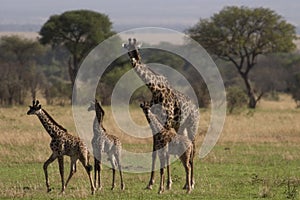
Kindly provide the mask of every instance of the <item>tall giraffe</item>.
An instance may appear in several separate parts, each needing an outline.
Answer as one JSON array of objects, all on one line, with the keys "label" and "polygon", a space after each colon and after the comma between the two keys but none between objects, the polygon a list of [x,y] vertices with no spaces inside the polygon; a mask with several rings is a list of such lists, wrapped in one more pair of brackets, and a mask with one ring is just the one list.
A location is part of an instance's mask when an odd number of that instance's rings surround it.
[{"label": "tall giraffe", "polygon": [[182,163],[185,169],[186,175],[186,188],[188,193],[190,193],[192,189],[191,182],[191,173],[193,165],[191,163],[193,156],[193,145],[187,136],[179,135],[175,132],[173,128],[167,129],[161,124],[156,115],[152,113],[150,103],[144,103],[145,104],[140,104],[140,106],[143,110],[143,111],[152,130],[153,135],[154,139],[154,145],[158,150],[158,154],[160,161],[160,180],[159,195],[164,191],[164,168],[166,164],[169,165],[169,156],[170,154],[179,156]]},{"label": "tall giraffe", "polygon": [[[188,131],[187,132],[188,138],[192,141],[193,145],[193,151],[195,150],[195,137],[197,133],[199,120],[199,113],[198,108],[191,100],[191,99],[182,93],[172,88],[165,76],[156,73],[143,63],[140,56],[136,39],[131,40],[129,37],[129,44],[123,44],[123,47],[128,50],[128,54],[130,58],[133,69],[150,90],[152,94],[152,98],[150,102],[151,106],[156,104],[160,105],[161,109],[159,118],[164,120],[164,127],[167,129],[174,128],[177,133],[184,136],[184,130]],[[154,182],[154,176],[156,157],[156,152],[153,147],[152,160],[152,170],[150,180],[147,188],[151,189]],[[192,186],[193,188],[195,183],[193,173],[193,167],[192,169]],[[168,185],[168,187],[171,187],[171,181]],[[191,165],[192,163],[193,157],[191,160]],[[194,156],[195,152],[193,152]]]},{"label": "tall giraffe", "polygon": [[[95,188],[92,179],[91,173],[92,167],[89,163],[90,154],[85,143],[78,137],[72,135],[67,132],[67,130],[57,123],[40,105],[38,100],[36,101],[34,100],[27,113],[27,115],[37,115],[37,116],[45,129],[51,137],[50,147],[52,151],[52,154],[44,164],[43,167],[44,172],[46,181],[47,192],[51,191],[48,178],[48,173],[47,169],[49,164],[51,164],[54,160],[58,159],[60,175],[61,177],[61,184],[62,186],[61,193],[64,193],[67,186],[74,173],[76,172],[76,166],[77,160],[80,160],[86,171],[89,177],[92,194],[94,194]],[[63,156],[68,155],[71,159],[70,175],[65,183],[64,181],[64,161]]]},{"label": "tall giraffe", "polygon": [[120,174],[121,184],[121,189],[123,190],[125,189],[125,185],[123,181],[122,169],[121,164],[121,156],[122,146],[121,142],[118,137],[106,133],[106,129],[103,126],[103,119],[105,113],[101,106],[99,102],[95,98],[95,102],[92,102],[87,111],[95,110],[96,115],[93,124],[93,129],[94,135],[92,139],[92,146],[94,155],[95,169],[95,174],[94,179],[96,184],[98,178],[98,186],[100,190],[102,188],[101,181],[101,168],[102,154],[103,152],[107,153],[107,154],[112,166],[113,177],[112,184],[112,191],[115,186],[115,171],[117,166]]}]

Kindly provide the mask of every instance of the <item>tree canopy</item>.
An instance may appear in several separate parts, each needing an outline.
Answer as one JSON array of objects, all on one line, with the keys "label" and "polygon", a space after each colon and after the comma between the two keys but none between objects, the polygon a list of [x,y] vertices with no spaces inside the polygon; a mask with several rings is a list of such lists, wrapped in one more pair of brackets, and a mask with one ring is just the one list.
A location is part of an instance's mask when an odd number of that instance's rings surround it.
[{"label": "tree canopy", "polygon": [[295,49],[295,45],[292,41],[296,38],[295,27],[287,22],[279,15],[267,8],[253,8],[232,6],[230,7],[226,7],[218,13],[207,19],[202,19],[194,26],[187,30],[187,32],[191,37],[197,41],[210,53],[224,60],[232,62],[238,71],[244,81],[249,99],[249,108],[255,108],[257,102],[263,94],[256,95],[249,79],[249,73],[256,64],[258,55],[279,52],[287,52]]},{"label": "tree canopy", "polygon": [[41,36],[40,41],[43,44],[50,44],[53,46],[64,46],[69,52],[71,56],[69,60],[69,73],[72,84],[74,84],[79,65],[82,60],[89,52],[94,47],[101,42],[113,34],[112,28],[112,24],[109,19],[107,15],[88,10],[76,10],[64,12],[60,15],[55,15],[51,16],[47,22],[43,25],[40,31]]}]

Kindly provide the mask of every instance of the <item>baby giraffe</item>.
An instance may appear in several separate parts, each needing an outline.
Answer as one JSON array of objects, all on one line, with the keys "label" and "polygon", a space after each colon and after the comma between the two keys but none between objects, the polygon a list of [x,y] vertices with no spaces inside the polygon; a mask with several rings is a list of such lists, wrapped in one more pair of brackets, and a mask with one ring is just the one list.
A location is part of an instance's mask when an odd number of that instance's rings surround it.
[{"label": "baby giraffe", "polygon": [[150,102],[144,102],[144,104],[140,104],[140,106],[143,110],[143,111],[152,130],[154,141],[155,149],[158,149],[158,154],[160,161],[160,180],[159,195],[164,191],[164,170],[166,163],[169,164],[169,155],[175,155],[179,156],[182,163],[185,169],[186,175],[186,185],[187,193],[190,193],[192,189],[191,184],[192,184],[191,175],[192,166],[190,163],[193,157],[193,145],[189,138],[185,136],[176,134],[175,130],[171,128],[172,129],[166,129],[160,122],[155,114],[151,112]]},{"label": "baby giraffe", "polygon": [[112,186],[111,190],[113,190],[115,186],[115,171],[117,166],[120,174],[121,184],[121,189],[123,190],[125,189],[125,185],[123,181],[122,169],[121,164],[121,156],[122,146],[120,141],[118,137],[111,135],[107,134],[105,129],[103,126],[103,118],[105,113],[101,106],[99,102],[95,98],[95,102],[92,102],[88,110],[89,111],[95,110],[96,114],[93,125],[93,129],[94,135],[92,139],[92,146],[94,154],[95,170],[95,184],[98,178],[98,186],[100,190],[102,188],[101,181],[101,167],[102,153],[104,152],[107,154],[112,166],[113,175]]},{"label": "baby giraffe", "polygon": [[[71,178],[76,171],[76,165],[78,158],[88,174],[92,193],[93,194],[95,190],[91,174],[92,167],[89,163],[90,154],[85,143],[78,137],[72,135],[67,132],[67,130],[57,123],[41,106],[38,100],[33,102],[32,106],[29,106],[30,109],[28,110],[27,115],[37,115],[40,121],[52,139],[50,145],[52,153],[48,160],[44,163],[43,167],[46,181],[47,193],[51,191],[48,178],[48,173],[47,169],[49,164],[58,159],[61,182],[62,186],[61,193],[64,193],[65,189]],[[68,155],[71,159],[71,167],[69,176],[65,184],[64,181],[64,161],[63,156]]]}]

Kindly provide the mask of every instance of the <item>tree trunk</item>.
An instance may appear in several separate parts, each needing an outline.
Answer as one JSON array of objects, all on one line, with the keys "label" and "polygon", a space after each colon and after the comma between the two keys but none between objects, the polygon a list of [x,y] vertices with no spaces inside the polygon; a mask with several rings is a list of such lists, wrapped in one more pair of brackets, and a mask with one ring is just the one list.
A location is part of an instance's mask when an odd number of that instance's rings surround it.
[{"label": "tree trunk", "polygon": [[256,98],[250,82],[248,78],[248,74],[242,73],[241,72],[241,76],[244,81],[246,87],[247,93],[249,99],[248,104],[248,108],[256,109],[254,108],[256,108],[257,100]]},{"label": "tree trunk", "polygon": [[79,63],[76,57],[74,56],[72,57],[71,58],[70,56],[68,65],[69,69],[69,74],[71,82],[72,91],[71,102],[73,99],[73,103],[75,103],[77,99],[77,92],[78,91],[74,90],[75,82],[76,77],[78,68],[78,63]]},{"label": "tree trunk", "polygon": [[248,108],[255,109],[256,107],[257,101],[254,94],[251,94],[251,96],[249,96],[249,99]]}]

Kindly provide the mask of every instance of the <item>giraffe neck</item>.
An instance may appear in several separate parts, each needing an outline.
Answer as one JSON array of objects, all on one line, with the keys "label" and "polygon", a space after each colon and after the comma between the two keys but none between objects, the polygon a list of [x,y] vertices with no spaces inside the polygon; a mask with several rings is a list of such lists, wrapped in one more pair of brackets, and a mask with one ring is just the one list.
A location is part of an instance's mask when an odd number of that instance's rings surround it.
[{"label": "giraffe neck", "polygon": [[137,63],[134,68],[134,69],[137,74],[146,85],[151,91],[153,93],[159,93],[163,90],[167,88],[170,88],[170,86],[167,80],[164,76],[157,74],[153,71],[146,65],[142,63]]},{"label": "giraffe neck", "polygon": [[153,133],[153,135],[161,132],[165,129],[164,127],[157,118],[155,114],[154,114],[149,110],[147,114],[146,115],[147,120],[150,126]]},{"label": "giraffe neck", "polygon": [[95,108],[96,118],[97,119],[99,124],[102,124],[103,119],[103,115],[101,111],[101,109],[98,104],[95,104]]},{"label": "giraffe neck", "polygon": [[60,136],[66,133],[67,131],[67,130],[57,123],[44,109],[42,109],[35,115],[37,115],[43,126],[45,128],[48,133],[52,138]]},{"label": "giraffe neck", "polygon": [[107,130],[103,127],[103,126],[104,111],[103,110],[97,102],[95,105],[95,110],[96,116],[94,121],[94,125],[99,126],[99,128],[105,131]]},{"label": "giraffe neck", "polygon": [[96,116],[94,119],[93,125],[93,129],[94,137],[98,137],[103,135],[105,134],[105,130],[102,126],[100,122],[99,124],[99,121]]}]

